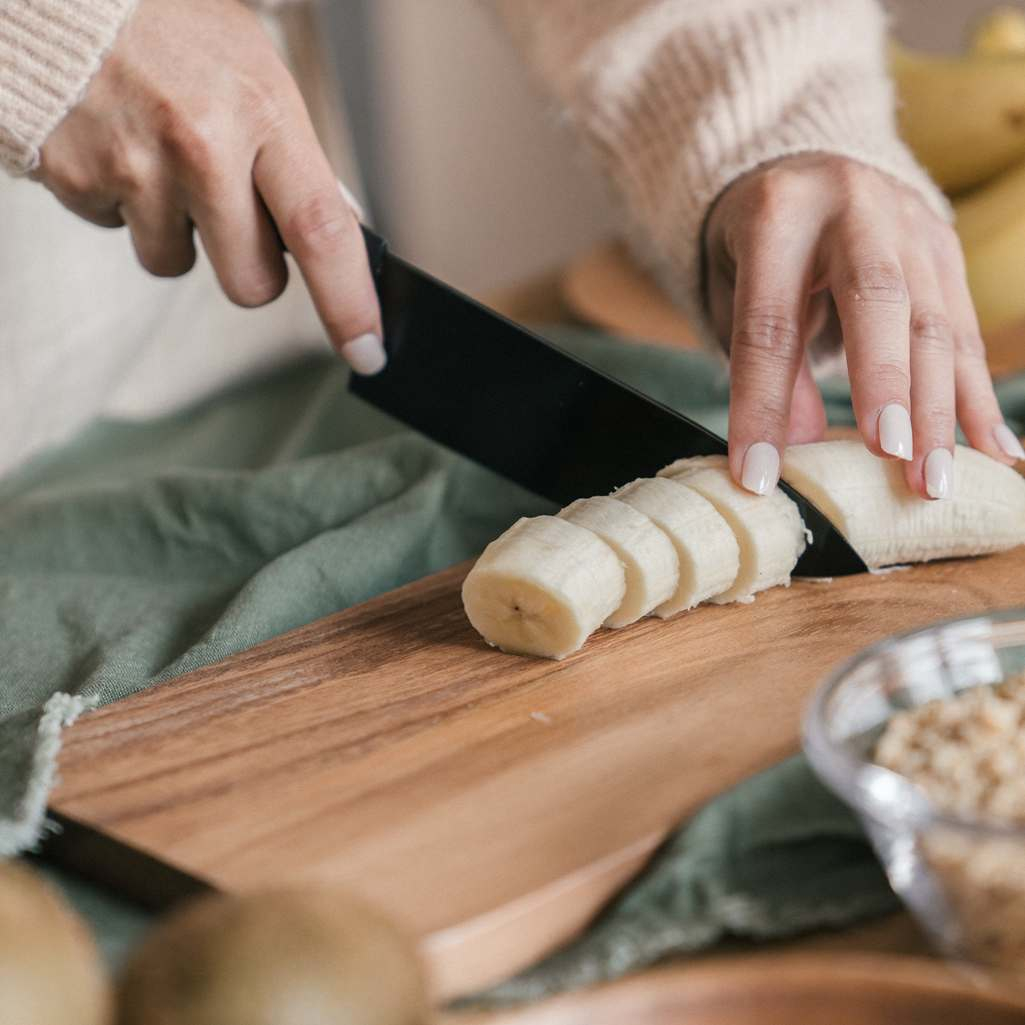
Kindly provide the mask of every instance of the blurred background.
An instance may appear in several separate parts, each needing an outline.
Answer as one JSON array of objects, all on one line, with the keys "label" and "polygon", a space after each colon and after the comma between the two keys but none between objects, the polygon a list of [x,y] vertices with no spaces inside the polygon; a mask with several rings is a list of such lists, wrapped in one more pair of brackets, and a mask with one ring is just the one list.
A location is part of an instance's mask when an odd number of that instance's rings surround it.
[{"label": "blurred background", "polygon": [[[321,14],[338,69],[365,198],[379,227],[400,252],[457,286],[476,295],[487,294],[558,267],[613,232],[613,219],[604,189],[542,98],[499,28],[477,0],[324,0]],[[967,27],[996,0],[890,0],[894,34],[906,43],[929,50],[954,52],[963,48]]]}]

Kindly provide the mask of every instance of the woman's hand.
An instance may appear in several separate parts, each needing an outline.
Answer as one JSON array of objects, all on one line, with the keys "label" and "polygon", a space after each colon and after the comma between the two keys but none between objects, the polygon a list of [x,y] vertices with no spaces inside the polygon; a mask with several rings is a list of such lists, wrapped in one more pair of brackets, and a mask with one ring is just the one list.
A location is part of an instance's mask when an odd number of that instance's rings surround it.
[{"label": "woman's hand", "polygon": [[358,220],[343,196],[316,137],[300,93],[256,16],[234,0],[141,0],[84,96],[46,141],[35,176],[70,209],[91,222],[109,227],[128,226],[141,264],[157,276],[186,274],[196,258],[192,231],[196,228],[227,297],[239,305],[255,307],[272,302],[288,283],[283,248],[287,247],[298,263],[331,342],[359,372],[374,373],[384,365],[380,316]]},{"label": "woman's hand", "polygon": [[957,237],[909,187],[857,161],[829,155],[803,155],[783,159],[738,178],[719,198],[709,218],[706,234],[707,299],[715,327],[730,353],[731,390],[729,435],[731,472],[748,490],[763,493],[775,485],[785,444],[819,439],[826,425],[823,403],[805,360],[805,348],[824,331],[840,329],[848,365],[854,413],[865,444],[878,456],[906,460],[904,471],[910,488],[923,497],[944,498],[952,494],[955,423],[959,422],[972,446],[1008,464],[1025,454],[1004,422],[994,394]]}]

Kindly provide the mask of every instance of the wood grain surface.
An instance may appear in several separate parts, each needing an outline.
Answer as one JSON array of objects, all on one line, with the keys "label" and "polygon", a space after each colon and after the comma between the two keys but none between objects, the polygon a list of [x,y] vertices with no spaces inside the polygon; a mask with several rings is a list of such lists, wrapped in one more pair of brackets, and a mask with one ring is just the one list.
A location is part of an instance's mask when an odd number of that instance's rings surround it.
[{"label": "wood grain surface", "polygon": [[[466,566],[450,569],[205,669],[85,716],[66,733],[53,809],[79,825],[211,885],[239,891],[286,882],[327,881],[344,884],[385,907],[421,938],[440,994],[459,994],[504,977],[574,934],[644,861],[670,828],[714,795],[798,749],[800,711],[817,683],[842,659],[887,634],[963,613],[1025,604],[1025,548],[1008,554],[821,583],[804,582],[762,593],[751,605],[707,606],[669,621],[652,620],[595,635],[581,652],[560,662],[508,656],[487,647],[466,622],[458,591]],[[146,873],[119,873],[108,883],[145,888]],[[90,869],[100,875],[110,858],[96,858]]]}]

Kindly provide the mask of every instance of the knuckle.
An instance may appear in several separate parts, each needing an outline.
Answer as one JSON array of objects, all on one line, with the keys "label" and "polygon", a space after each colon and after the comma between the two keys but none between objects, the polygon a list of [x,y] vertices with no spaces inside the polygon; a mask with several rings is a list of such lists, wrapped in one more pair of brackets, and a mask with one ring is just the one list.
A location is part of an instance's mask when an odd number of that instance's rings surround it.
[{"label": "knuckle", "polygon": [[252,124],[259,135],[264,136],[280,128],[285,120],[286,115],[282,102],[280,91],[270,87],[263,77],[255,79],[247,78],[239,83],[241,98],[241,108],[248,123]]},{"label": "knuckle", "polygon": [[907,365],[899,361],[883,359],[872,364],[871,370],[873,381],[880,393],[890,396],[897,396],[908,395],[910,388],[910,373]]},{"label": "knuckle", "polygon": [[90,175],[83,169],[72,163],[48,167],[44,180],[47,188],[63,199],[68,199],[74,201],[81,201],[90,198],[95,190],[95,184]]},{"label": "knuckle", "polygon": [[756,414],[749,419],[757,425],[756,435],[760,438],[780,438],[785,437],[788,425],[788,419],[784,410],[779,407],[778,397],[767,394],[763,395],[764,401],[758,401],[756,405],[751,405]]},{"label": "knuckle", "polygon": [[885,260],[878,260],[855,264],[848,272],[843,282],[843,288],[848,299],[853,303],[868,303],[874,305],[889,307],[902,307],[908,304],[907,286],[900,268],[896,263]]},{"label": "knuckle", "polygon": [[876,217],[880,196],[880,178],[871,168],[851,160],[843,160],[834,168],[834,173],[837,190],[848,218],[858,222],[870,222]]},{"label": "knuckle", "polygon": [[913,312],[910,323],[911,342],[917,351],[936,355],[949,355],[953,350],[953,341],[950,323],[944,315],[932,310],[918,310]]},{"label": "knuckle", "polygon": [[771,167],[760,175],[752,186],[743,211],[743,215],[733,227],[738,238],[747,248],[755,250],[771,246],[778,237],[791,229],[794,223],[794,211],[800,207],[803,184],[799,182],[796,170]]},{"label": "knuckle", "polygon": [[985,363],[987,358],[986,346],[979,332],[975,331],[969,331],[957,335],[955,339],[955,352],[958,360],[962,360]]},{"label": "knuckle", "polygon": [[289,216],[286,229],[290,244],[298,257],[309,256],[316,257],[333,251],[353,231],[355,220],[348,207],[338,194],[317,193],[301,201]]},{"label": "knuckle", "polygon": [[789,309],[781,305],[768,304],[751,307],[741,312],[736,321],[731,341],[731,353],[739,352],[746,357],[768,362],[787,362],[800,345],[801,339],[799,326]]},{"label": "knuckle", "polygon": [[832,172],[837,183],[848,197],[856,197],[861,198],[873,190],[875,184],[874,177],[868,173],[868,167],[855,161],[844,159],[836,162],[832,167]]},{"label": "knuckle", "polygon": [[953,409],[938,403],[932,402],[924,404],[916,404],[914,411],[914,418],[917,423],[919,434],[923,430],[931,437],[946,440],[953,432],[955,418]]},{"label": "knuckle", "polygon": [[782,215],[790,206],[799,187],[800,177],[799,173],[785,166],[775,165],[768,168],[760,174],[753,190],[752,200],[759,214],[771,220]]},{"label": "knuckle", "polygon": [[118,197],[125,198],[135,197],[142,189],[143,181],[145,176],[141,160],[132,146],[119,136],[115,136],[105,156],[104,167],[104,175]]},{"label": "knuckle", "polygon": [[168,101],[162,101],[157,106],[155,117],[164,149],[172,161],[201,178],[213,173],[216,163],[216,131],[205,115],[187,116],[175,105]]}]

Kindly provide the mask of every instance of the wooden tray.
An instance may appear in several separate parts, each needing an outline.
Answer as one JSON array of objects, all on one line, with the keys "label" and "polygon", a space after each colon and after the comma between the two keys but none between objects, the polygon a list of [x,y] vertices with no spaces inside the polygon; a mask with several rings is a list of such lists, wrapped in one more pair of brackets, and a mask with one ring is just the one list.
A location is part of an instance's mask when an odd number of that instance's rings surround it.
[{"label": "wooden tray", "polygon": [[[507,656],[486,647],[464,619],[458,590],[466,567],[456,567],[289,634],[223,662],[87,715],[66,733],[53,809],[74,826],[64,853],[114,886],[154,899],[174,897],[186,878],[237,891],[287,882],[321,880],[343,883],[383,906],[421,937],[440,995],[464,993],[508,975],[573,935],[645,860],[670,828],[709,798],[798,749],[800,711],[817,683],[842,659],[883,636],[954,615],[1025,604],[1024,548],[1003,555],[766,591],[752,605],[706,606],[667,622],[651,620],[594,636],[584,650],[560,663]],[[121,856],[95,855],[87,837],[103,837]]]}]

